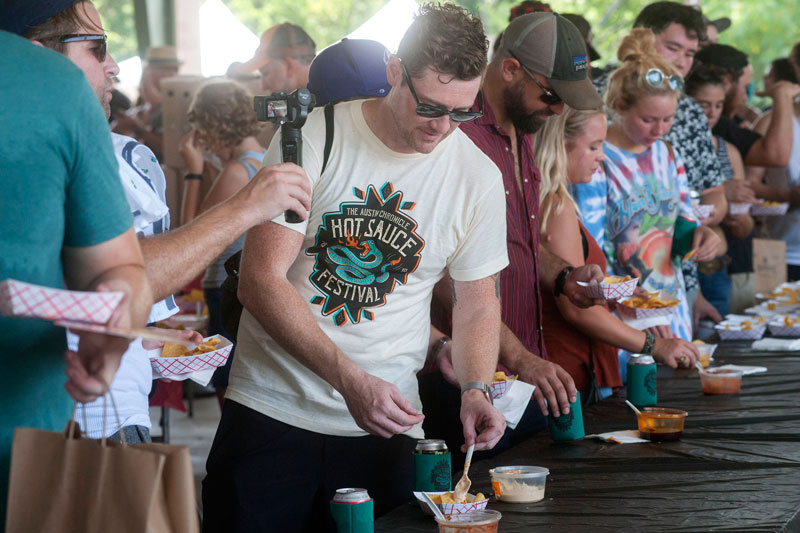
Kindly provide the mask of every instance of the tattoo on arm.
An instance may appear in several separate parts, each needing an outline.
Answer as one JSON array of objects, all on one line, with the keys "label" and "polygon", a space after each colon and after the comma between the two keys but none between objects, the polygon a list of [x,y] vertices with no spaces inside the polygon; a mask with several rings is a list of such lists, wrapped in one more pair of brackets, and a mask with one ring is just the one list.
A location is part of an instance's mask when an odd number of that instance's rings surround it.
[{"label": "tattoo on arm", "polygon": [[495,289],[495,293],[498,300],[502,299],[501,298],[501,284],[500,273],[495,274],[491,277],[494,279]]},{"label": "tattoo on arm", "polygon": [[457,303],[456,291],[455,286],[454,280],[450,277],[450,282],[452,298],[452,303],[453,307],[455,307]]}]

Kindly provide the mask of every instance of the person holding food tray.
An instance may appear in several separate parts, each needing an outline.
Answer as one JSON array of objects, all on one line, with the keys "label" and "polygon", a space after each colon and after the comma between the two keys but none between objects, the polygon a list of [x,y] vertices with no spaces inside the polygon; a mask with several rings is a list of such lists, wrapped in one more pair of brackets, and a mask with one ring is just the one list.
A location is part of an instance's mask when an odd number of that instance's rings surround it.
[{"label": "person holding food tray", "polygon": [[[601,249],[579,220],[576,204],[569,191],[568,183],[587,183],[604,160],[603,147],[607,128],[604,109],[579,110],[566,107],[562,115],[549,119],[533,138],[534,158],[541,173],[540,200],[541,211],[540,222],[541,239],[557,254],[574,265],[593,263],[605,268],[606,260]],[[693,365],[697,358],[697,350],[691,343],[681,339],[656,339],[650,334],[630,327],[612,315],[604,305],[582,309],[563,299],[557,300],[543,289],[543,334],[550,359],[571,374],[582,397],[590,401],[607,396],[622,384],[619,371],[617,347],[633,352],[653,355],[656,361],[672,367]],[[607,281],[625,281],[621,276]]]},{"label": "person holding food tray", "polygon": [[[604,232],[605,236],[604,250],[611,270],[618,275],[629,275],[640,278],[642,287],[649,291],[670,293],[679,300],[679,308],[671,315],[669,326],[650,327],[650,332],[660,338],[678,337],[688,341],[692,340],[692,321],[679,264],[680,260],[690,252],[697,261],[707,261],[716,256],[719,239],[707,226],[698,226],[690,201],[685,170],[679,153],[661,138],[670,128],[684,81],[676,68],[656,52],[654,34],[648,29],[636,28],[624,39],[618,51],[618,57],[623,64],[611,75],[604,101],[613,117],[604,148],[603,172],[593,176],[593,182],[602,182],[606,191]],[[590,209],[589,197],[578,194],[581,210]]]}]

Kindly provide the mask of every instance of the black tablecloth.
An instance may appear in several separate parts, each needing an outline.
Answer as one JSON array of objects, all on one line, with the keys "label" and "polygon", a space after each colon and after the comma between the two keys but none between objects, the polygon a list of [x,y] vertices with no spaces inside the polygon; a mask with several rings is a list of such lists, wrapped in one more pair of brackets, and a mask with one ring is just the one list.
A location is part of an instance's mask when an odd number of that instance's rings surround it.
[{"label": "black tablecloth", "polygon": [[[682,439],[676,442],[619,445],[591,439],[559,444],[550,439],[547,431],[494,458],[474,463],[470,470],[473,490],[492,494],[488,470],[496,466],[525,464],[549,467],[545,500],[532,504],[507,504],[490,499],[489,508],[501,511],[500,532],[561,531],[744,531],[800,530],[800,353],[751,352],[748,343],[722,343],[713,357],[715,365],[730,363],[768,367],[768,372],[743,377],[741,395],[703,396],[697,371],[658,368],[658,406],[681,408],[689,413]],[[635,416],[624,403],[625,391],[584,410],[586,434],[636,428]],[[435,521],[421,513],[416,502],[409,502],[376,521],[375,532],[436,532]]]}]

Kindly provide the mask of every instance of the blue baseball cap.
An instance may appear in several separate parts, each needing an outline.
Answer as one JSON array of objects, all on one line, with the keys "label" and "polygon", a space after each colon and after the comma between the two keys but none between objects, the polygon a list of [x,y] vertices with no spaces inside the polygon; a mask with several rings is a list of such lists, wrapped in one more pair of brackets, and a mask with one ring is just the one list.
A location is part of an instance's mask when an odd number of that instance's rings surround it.
[{"label": "blue baseball cap", "polygon": [[310,65],[308,88],[316,98],[316,105],[320,106],[330,102],[337,102],[356,97],[385,97],[391,88],[386,75],[386,67],[390,53],[388,49],[377,41],[346,38],[319,53]]},{"label": "blue baseball cap", "polygon": [[9,32],[22,36],[36,26],[67,9],[79,0],[4,0],[0,5],[0,29]]}]

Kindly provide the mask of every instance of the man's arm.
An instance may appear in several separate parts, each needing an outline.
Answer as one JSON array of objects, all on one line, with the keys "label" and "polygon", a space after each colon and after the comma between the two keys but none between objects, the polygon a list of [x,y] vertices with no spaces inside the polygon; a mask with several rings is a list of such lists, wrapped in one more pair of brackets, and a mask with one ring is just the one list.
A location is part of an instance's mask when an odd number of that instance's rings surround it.
[{"label": "man's arm", "polygon": [[[606,301],[601,299],[594,300],[585,295],[582,288],[576,283],[579,281],[587,283],[592,281],[601,282],[604,278],[604,274],[598,265],[579,265],[567,275],[562,288],[562,294],[569,299],[572,304],[582,308],[589,307],[593,305],[605,305]],[[540,275],[540,287],[544,290],[554,290],[558,276],[564,269],[572,265],[552,252],[545,246],[540,243],[538,251],[539,255]]]},{"label": "man's arm", "polygon": [[256,319],[267,333],[295,358],[341,393],[351,414],[359,427],[372,434],[386,438],[408,431],[425,417],[417,412],[396,386],[364,371],[345,355],[318,326],[306,302],[287,278],[287,273],[302,247],[303,235],[293,230],[274,223],[268,223],[253,228],[248,232],[242,257],[238,295],[242,304]]},{"label": "man's arm", "polygon": [[[75,290],[96,291],[122,291],[125,296],[108,324],[126,327],[140,327],[145,325],[153,300],[144,269],[142,256],[133,228],[116,237],[96,245],[84,247],[67,247],[63,248],[64,276],[67,288]],[[80,338],[79,353],[67,353],[67,390],[76,400],[84,402],[92,401],[107,390],[119,365],[122,356],[130,341],[99,334],[81,333]]]},{"label": "man's arm", "polygon": [[306,175],[300,167],[287,163],[262,168],[249,183],[228,200],[215,206],[178,229],[140,240],[145,261],[146,269],[156,301],[166,298],[196,278],[208,265],[249,228],[275,218],[288,209],[294,210],[305,219],[310,208],[310,189]]},{"label": "man's arm", "polygon": [[800,85],[785,81],[780,81],[775,84],[768,96],[772,96],[774,104],[769,125],[763,133],[763,137],[754,143],[745,157],[745,164],[749,166],[784,167],[788,165],[790,160],[793,136],[793,99],[800,94]]},{"label": "man's arm", "polygon": [[700,191],[701,204],[710,205],[714,205],[714,210],[712,214],[708,219],[701,221],[704,225],[712,226],[716,226],[720,224],[727,213],[727,201],[725,195],[725,190],[723,185],[720,185]]},{"label": "man's arm", "polygon": [[[473,281],[453,281],[453,366],[459,382],[462,386],[470,382],[480,382],[490,385],[496,367],[499,347],[499,334],[501,322],[500,293],[500,274]],[[491,449],[503,435],[505,428],[505,417],[490,403],[483,392],[474,389],[465,391],[461,396],[461,420],[463,424],[465,443],[461,450],[465,452],[468,446],[474,444],[477,450]]]}]

